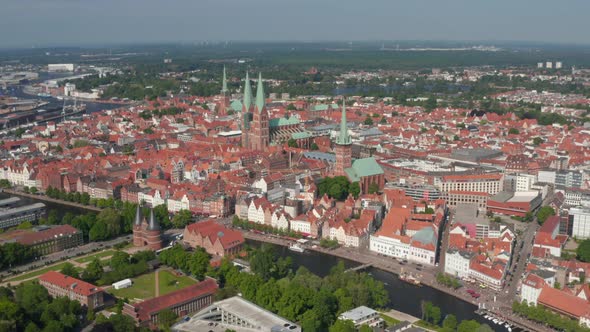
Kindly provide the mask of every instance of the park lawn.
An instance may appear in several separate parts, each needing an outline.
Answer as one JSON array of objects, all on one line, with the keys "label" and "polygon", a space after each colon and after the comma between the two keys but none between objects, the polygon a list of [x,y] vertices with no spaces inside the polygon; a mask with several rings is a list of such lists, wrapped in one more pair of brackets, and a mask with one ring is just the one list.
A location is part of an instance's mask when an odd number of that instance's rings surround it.
[{"label": "park lawn", "polygon": [[63,262],[58,264],[46,267],[39,270],[37,270],[23,274],[3,280],[6,282],[23,280],[39,276],[49,271],[60,271],[67,262]]},{"label": "park lawn", "polygon": [[159,273],[159,295],[161,296],[172,292],[189,286],[197,283],[196,279],[186,276],[175,276],[173,272],[168,270],[161,270]]},{"label": "park lawn", "polygon": [[117,290],[113,288],[109,288],[109,293],[117,297],[122,299],[127,298],[132,302],[134,302],[134,299],[144,299],[142,300],[153,298],[155,295],[155,272],[147,273],[136,278],[132,278],[133,284],[131,287]]},{"label": "park lawn", "polygon": [[91,261],[95,258],[99,258],[99,259],[111,256],[117,251],[110,249],[104,251],[98,252],[90,255],[75,259],[75,261],[81,264],[87,263]]}]

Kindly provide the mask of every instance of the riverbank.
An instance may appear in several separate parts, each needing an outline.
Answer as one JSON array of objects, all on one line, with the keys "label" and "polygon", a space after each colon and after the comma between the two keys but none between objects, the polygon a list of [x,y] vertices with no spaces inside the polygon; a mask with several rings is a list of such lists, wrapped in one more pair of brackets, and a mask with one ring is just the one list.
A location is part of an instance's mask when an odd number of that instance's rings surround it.
[{"label": "riverbank", "polygon": [[84,205],[79,203],[71,202],[63,200],[51,198],[44,195],[28,194],[20,191],[16,191],[12,189],[3,189],[2,192],[12,195],[30,198],[31,199],[59,204],[87,210],[95,212],[101,212],[102,209],[94,206]]},{"label": "riverbank", "polygon": [[[416,269],[415,265],[411,263],[400,265],[396,260],[389,257],[380,256],[367,250],[362,250],[354,248],[345,248],[341,247],[334,249],[326,249],[318,246],[314,247],[306,246],[305,249],[312,252],[331,256],[353,262],[359,265],[370,264],[374,269],[399,276],[402,271],[411,273],[418,276],[423,284],[427,287],[450,296],[474,307],[473,312],[478,307],[478,303],[466,293],[455,290],[439,284],[436,281],[436,268],[423,266],[420,271]],[[496,317],[501,318],[506,321],[524,331],[535,331],[548,332],[553,330],[545,326],[542,326],[512,314],[511,307],[511,303],[504,305],[496,303],[497,308],[488,311]],[[293,242],[284,239],[269,235],[265,235],[248,232],[243,232],[245,238],[254,241],[275,244],[283,247],[287,247]],[[486,305],[486,307],[491,309],[492,305]],[[419,290],[415,286],[407,286]],[[487,321],[480,316],[483,322]]]}]

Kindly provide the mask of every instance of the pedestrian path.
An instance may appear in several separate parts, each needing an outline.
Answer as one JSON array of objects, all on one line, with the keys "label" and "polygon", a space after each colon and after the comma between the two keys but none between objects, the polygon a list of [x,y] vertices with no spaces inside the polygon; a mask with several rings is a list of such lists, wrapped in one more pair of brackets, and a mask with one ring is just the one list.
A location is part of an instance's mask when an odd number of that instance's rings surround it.
[{"label": "pedestrian path", "polygon": [[407,321],[411,323],[414,323],[420,320],[419,318],[413,316],[403,312],[392,309],[388,310],[390,311],[384,312],[383,313],[383,314],[393,318],[400,321]]}]

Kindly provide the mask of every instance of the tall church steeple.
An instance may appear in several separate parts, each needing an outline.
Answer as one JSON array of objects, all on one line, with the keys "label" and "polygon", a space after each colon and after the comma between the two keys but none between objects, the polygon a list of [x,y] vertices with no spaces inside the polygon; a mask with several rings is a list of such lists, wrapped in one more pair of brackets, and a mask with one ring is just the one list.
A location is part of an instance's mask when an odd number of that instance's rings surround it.
[{"label": "tall church steeple", "polygon": [[348,133],[346,118],[346,109],[345,100],[343,100],[342,112],[342,116],[340,126],[340,132],[338,136],[335,141],[334,151],[336,156],[336,161],[334,167],[334,171],[335,175],[340,176],[346,176],[346,169],[352,167],[352,142],[351,138]]},{"label": "tall church steeple", "polygon": [[226,69],[224,65],[223,70],[222,88],[221,93],[225,96],[228,91],[227,84]]},{"label": "tall church steeple", "polygon": [[258,83],[257,87],[256,96],[256,107],[258,112],[262,111],[265,105],[264,87],[263,86],[261,73],[259,73]]},{"label": "tall church steeple", "polygon": [[253,100],[252,94],[252,90],[248,72],[246,74],[244,90],[243,105],[243,109],[247,112],[249,111],[251,106],[252,106],[252,98]]},{"label": "tall church steeple", "polygon": [[336,144],[342,145],[346,145],[351,144],[351,139],[348,133],[346,114],[346,106],[345,101],[343,101],[342,112],[339,135],[336,140]]}]

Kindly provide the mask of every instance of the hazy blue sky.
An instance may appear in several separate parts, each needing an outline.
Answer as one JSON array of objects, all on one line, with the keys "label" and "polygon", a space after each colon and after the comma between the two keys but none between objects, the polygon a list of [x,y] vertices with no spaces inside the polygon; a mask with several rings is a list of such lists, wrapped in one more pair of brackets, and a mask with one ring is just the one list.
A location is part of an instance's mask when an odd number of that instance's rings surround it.
[{"label": "hazy blue sky", "polygon": [[506,40],[590,43],[590,0],[331,0],[0,0],[0,47],[62,44],[220,40],[465,40]]}]

